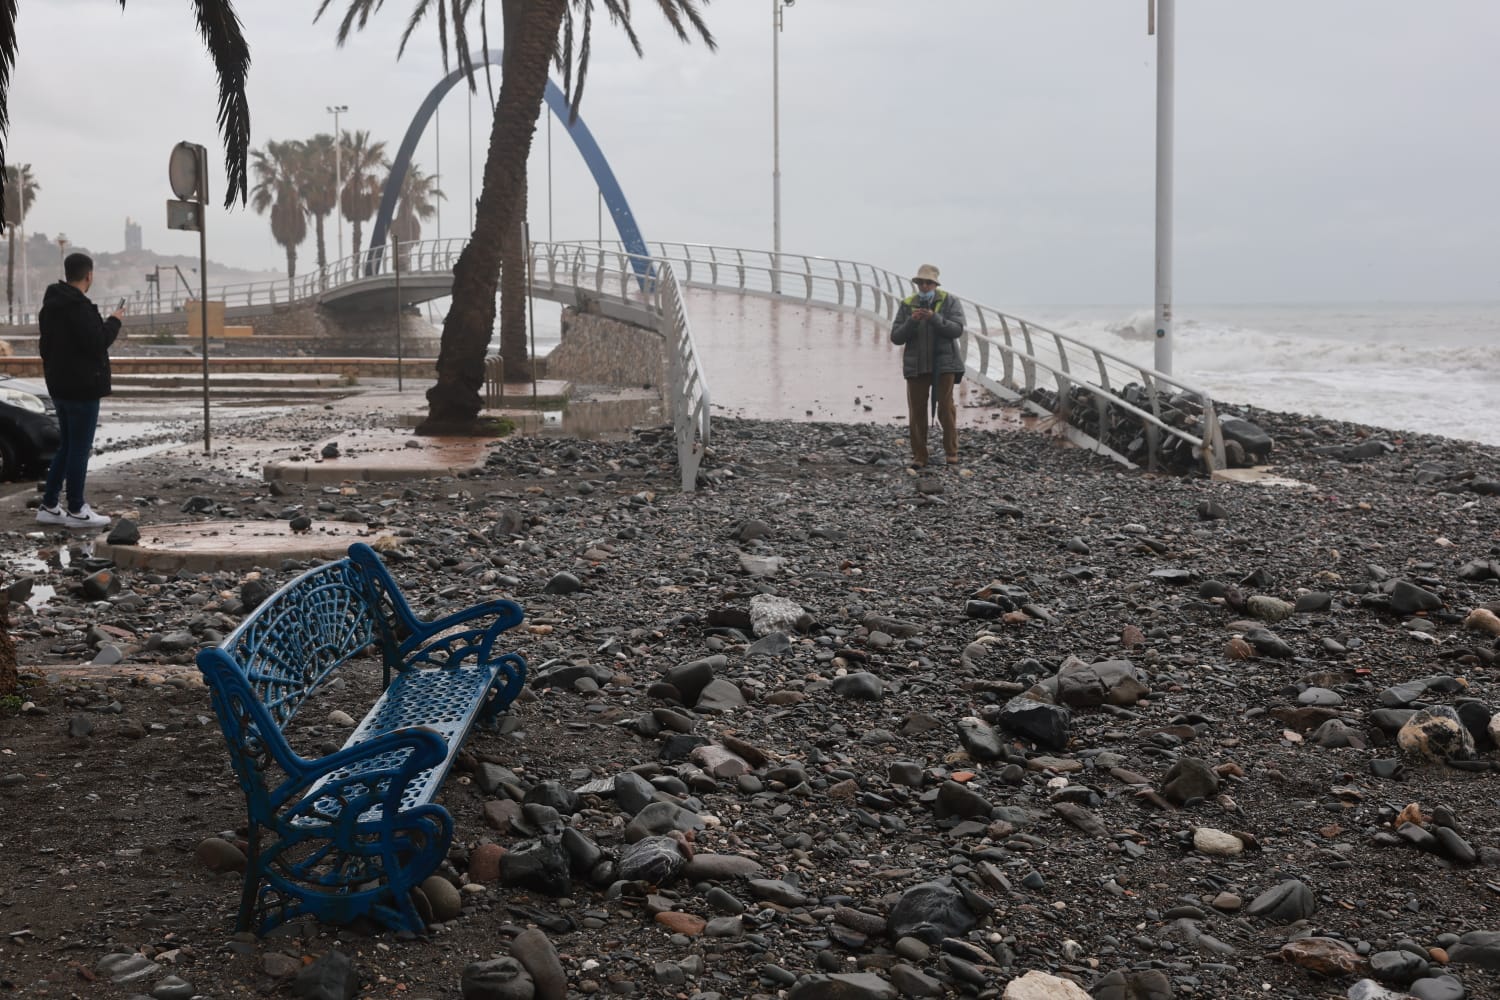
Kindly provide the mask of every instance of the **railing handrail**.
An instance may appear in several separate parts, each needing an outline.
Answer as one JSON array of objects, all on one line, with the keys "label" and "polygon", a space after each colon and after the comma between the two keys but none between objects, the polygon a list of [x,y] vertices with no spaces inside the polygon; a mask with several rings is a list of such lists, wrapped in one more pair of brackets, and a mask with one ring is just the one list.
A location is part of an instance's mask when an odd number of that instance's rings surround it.
[{"label": "railing handrail", "polygon": [[[1072,390],[1079,389],[1094,396],[1102,425],[1107,407],[1118,407],[1140,421],[1153,439],[1147,451],[1153,465],[1160,449],[1154,438],[1162,433],[1179,439],[1197,451],[1204,466],[1210,470],[1225,465],[1224,446],[1212,398],[1206,391],[1125,357],[972,300],[959,299],[975,313],[966,334],[979,349],[977,380],[998,395],[1030,400],[1036,394],[1038,370],[1052,376],[1061,413],[1067,414]],[[792,253],[675,242],[648,243],[652,261],[674,261],[682,265],[681,280],[688,285],[772,296],[852,311],[879,320],[893,320],[908,280],[890,270],[866,263]],[[1202,411],[1202,434],[1195,434],[1162,418],[1177,394],[1188,396]],[[579,241],[564,244],[578,253],[610,254],[623,261],[632,257],[619,242]],[[1133,383],[1144,390],[1149,409],[1132,404],[1120,393]],[[998,350],[1005,367],[1004,376],[998,380],[989,374],[989,353]],[[1014,386],[1014,367],[1019,362],[1025,374],[1025,387]],[[1024,348],[1012,342],[1012,324],[1021,332]],[[832,283],[833,295],[818,295],[816,288]],[[1104,448],[1103,440],[1084,437],[1085,441]],[[751,275],[765,275],[765,282],[751,282]],[[786,290],[801,283],[801,294]],[[1121,384],[1112,387],[1111,373]],[[1000,340],[991,332],[998,325]],[[733,281],[720,278],[732,273]]]}]

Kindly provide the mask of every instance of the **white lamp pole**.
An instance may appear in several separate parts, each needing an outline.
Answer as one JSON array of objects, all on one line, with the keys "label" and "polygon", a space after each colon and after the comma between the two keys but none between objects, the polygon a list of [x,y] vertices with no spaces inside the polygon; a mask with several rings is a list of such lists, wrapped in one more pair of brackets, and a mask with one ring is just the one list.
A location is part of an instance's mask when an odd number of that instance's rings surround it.
[{"label": "white lamp pole", "polygon": [[349,110],[348,105],[333,105],[326,108],[327,112],[333,114],[335,121],[335,173],[336,177],[334,210],[337,222],[337,238],[338,260],[343,261],[342,222],[341,199],[343,179],[341,165],[341,148],[342,142],[339,124],[339,116]]},{"label": "white lamp pole", "polygon": [[779,153],[779,35],[782,29],[783,8],[794,4],[795,0],[772,0],[773,16],[773,253],[771,281],[773,293],[780,293],[781,245],[781,199]]},{"label": "white lamp pole", "polygon": [[1174,58],[1175,26],[1175,0],[1154,0],[1152,10],[1158,47],[1157,64],[1155,287],[1155,369],[1169,375],[1172,371],[1173,336],[1172,332],[1173,194]]}]

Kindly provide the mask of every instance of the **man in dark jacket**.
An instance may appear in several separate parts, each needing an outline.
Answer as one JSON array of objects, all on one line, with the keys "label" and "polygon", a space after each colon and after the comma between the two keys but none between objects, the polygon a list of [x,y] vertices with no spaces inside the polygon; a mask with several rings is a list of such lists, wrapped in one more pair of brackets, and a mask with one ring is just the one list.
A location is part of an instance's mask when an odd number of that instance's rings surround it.
[{"label": "man in dark jacket", "polygon": [[[86,254],[72,253],[64,260],[65,280],[47,287],[38,317],[40,331],[39,350],[43,363],[46,385],[56,407],[61,440],[47,475],[37,522],[71,528],[99,530],[108,525],[111,519],[92,510],[85,499],[85,481],[97,425],[101,398],[111,393],[111,376],[108,349],[122,331],[123,303],[105,320],[87,296],[93,277],[93,261]],[[66,484],[67,509],[58,504]]]},{"label": "man in dark jacket", "polygon": [[904,299],[897,312],[890,335],[891,343],[903,347],[903,372],[906,382],[913,466],[921,468],[928,464],[929,404],[935,409],[942,429],[942,440],[947,464],[955,466],[959,462],[954,387],[965,370],[961,340],[965,326],[964,312],[957,298],[939,289],[939,270],[935,265],[923,264],[912,281],[918,291]]}]

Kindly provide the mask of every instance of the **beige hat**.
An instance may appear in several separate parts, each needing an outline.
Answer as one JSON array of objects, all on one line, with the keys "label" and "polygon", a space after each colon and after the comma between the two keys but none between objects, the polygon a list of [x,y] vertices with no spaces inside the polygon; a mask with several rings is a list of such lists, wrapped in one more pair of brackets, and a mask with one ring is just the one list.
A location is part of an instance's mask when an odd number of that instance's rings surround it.
[{"label": "beige hat", "polygon": [[940,272],[936,266],[929,264],[923,264],[918,268],[916,276],[912,279],[913,281],[924,280],[929,280],[940,284],[939,279]]}]

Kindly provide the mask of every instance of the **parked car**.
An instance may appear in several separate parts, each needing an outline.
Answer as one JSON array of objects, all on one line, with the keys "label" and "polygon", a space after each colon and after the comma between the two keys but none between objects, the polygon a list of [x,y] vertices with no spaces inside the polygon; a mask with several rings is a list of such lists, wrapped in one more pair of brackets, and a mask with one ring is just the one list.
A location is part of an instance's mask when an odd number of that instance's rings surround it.
[{"label": "parked car", "polygon": [[43,385],[0,374],[0,482],[44,475],[59,444],[59,426],[51,399]]}]

